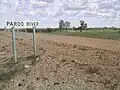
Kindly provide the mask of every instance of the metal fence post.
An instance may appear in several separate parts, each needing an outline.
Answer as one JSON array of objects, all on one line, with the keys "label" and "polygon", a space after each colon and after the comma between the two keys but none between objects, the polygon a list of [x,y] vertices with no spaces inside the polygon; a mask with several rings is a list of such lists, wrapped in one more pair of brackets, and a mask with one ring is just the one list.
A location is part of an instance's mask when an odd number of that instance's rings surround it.
[{"label": "metal fence post", "polygon": [[33,43],[34,55],[36,55],[36,29],[37,28],[33,27]]},{"label": "metal fence post", "polygon": [[17,62],[17,58],[16,49],[16,40],[15,29],[16,28],[12,27],[12,39],[13,49],[13,53],[15,61],[15,64]]}]

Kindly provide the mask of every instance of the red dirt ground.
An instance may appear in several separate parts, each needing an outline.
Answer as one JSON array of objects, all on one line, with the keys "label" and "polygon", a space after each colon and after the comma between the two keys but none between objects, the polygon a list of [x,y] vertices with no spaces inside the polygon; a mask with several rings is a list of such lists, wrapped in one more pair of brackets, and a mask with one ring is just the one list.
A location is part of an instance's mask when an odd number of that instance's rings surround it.
[{"label": "red dirt ground", "polygon": [[19,56],[18,61],[16,64],[12,63],[14,59],[10,58],[12,54],[11,34],[7,32],[0,32],[0,90],[120,90],[120,41],[116,41],[99,39],[95,39],[79,37],[67,36],[59,35],[45,34],[41,34],[37,33],[36,35],[37,47],[37,56],[35,57],[31,55],[33,55],[32,44],[32,34],[23,33],[19,33],[15,34],[20,38],[17,38],[17,55]]}]

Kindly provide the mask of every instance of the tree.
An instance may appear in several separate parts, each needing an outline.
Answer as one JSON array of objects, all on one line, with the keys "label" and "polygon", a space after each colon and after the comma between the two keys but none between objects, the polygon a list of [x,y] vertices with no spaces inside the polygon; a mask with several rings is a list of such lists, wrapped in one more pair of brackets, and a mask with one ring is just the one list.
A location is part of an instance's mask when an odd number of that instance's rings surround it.
[{"label": "tree", "polygon": [[80,28],[79,26],[80,32],[82,32],[84,25],[84,21],[82,20],[80,20],[80,26],[81,24]]},{"label": "tree", "polygon": [[72,24],[68,21],[65,21],[65,24],[64,22],[66,30],[69,28],[70,28],[70,24]]},{"label": "tree", "polygon": [[76,30],[75,26],[74,25],[73,30]]},{"label": "tree", "polygon": [[87,29],[87,23],[85,23],[84,28],[85,29]]},{"label": "tree", "polygon": [[62,30],[63,30],[64,26],[65,26],[64,22],[65,21],[61,19],[59,22],[59,29]]},{"label": "tree", "polygon": [[49,32],[52,32],[52,28],[47,28],[48,33]]},{"label": "tree", "polygon": [[106,25],[104,28],[105,29],[107,29]]},{"label": "tree", "polygon": [[116,26],[115,28],[114,26],[113,30],[117,30]]},{"label": "tree", "polygon": [[81,26],[79,28],[81,33],[84,29],[88,28],[87,27],[87,23],[84,22],[86,21],[80,20],[80,24]]}]

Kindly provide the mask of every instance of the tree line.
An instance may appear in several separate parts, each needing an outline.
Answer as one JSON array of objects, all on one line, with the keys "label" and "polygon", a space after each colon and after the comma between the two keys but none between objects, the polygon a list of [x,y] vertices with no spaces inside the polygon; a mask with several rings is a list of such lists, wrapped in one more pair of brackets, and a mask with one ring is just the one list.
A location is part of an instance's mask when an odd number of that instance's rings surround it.
[{"label": "tree line", "polygon": [[[65,21],[61,19],[59,22],[59,30],[68,30],[68,28],[70,28],[71,23],[69,21]],[[84,20],[80,20],[80,26],[76,27],[78,28],[74,27],[73,26],[73,30],[80,30],[80,32],[81,32],[86,29],[87,29],[87,24]]]},{"label": "tree line", "polygon": [[[80,20],[78,24],[78,27],[71,27],[71,22],[70,21],[66,21],[61,19],[61,20],[58,21],[58,26],[60,27],[56,28],[37,28],[36,32],[52,32],[66,30],[73,30],[82,32],[84,30],[119,30],[119,34],[120,32],[120,28],[112,27],[114,26],[110,27],[100,27],[88,28],[88,27],[87,23],[83,20]],[[32,32],[33,30],[29,28],[26,28],[27,33],[28,32]],[[22,30],[21,29],[21,31],[22,31]]]}]

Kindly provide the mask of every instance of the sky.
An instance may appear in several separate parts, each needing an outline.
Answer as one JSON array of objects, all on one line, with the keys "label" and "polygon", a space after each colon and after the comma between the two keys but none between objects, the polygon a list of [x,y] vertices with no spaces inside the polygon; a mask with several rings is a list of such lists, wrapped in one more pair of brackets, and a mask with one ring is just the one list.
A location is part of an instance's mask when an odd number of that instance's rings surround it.
[{"label": "sky", "polygon": [[38,27],[58,27],[58,23],[60,19],[67,20],[71,22],[71,27],[76,26],[77,28],[78,24],[79,26],[80,20],[85,20],[88,25],[88,27],[102,27],[106,26],[109,27],[111,26],[120,27],[120,0],[0,0],[0,27],[4,27],[6,23],[6,21],[38,21],[40,22],[40,26]]}]

